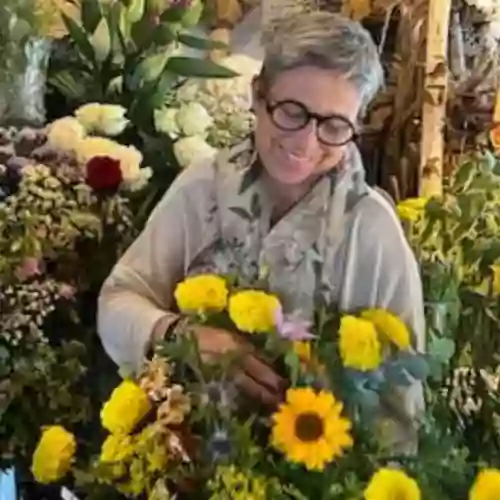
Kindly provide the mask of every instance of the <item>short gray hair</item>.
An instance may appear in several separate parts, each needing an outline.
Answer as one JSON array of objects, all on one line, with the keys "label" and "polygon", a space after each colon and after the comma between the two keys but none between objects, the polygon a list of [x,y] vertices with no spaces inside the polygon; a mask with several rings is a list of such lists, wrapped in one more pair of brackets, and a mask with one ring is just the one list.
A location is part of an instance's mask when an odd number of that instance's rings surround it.
[{"label": "short gray hair", "polygon": [[314,11],[300,14],[293,14],[277,20],[264,33],[262,39],[265,53],[260,77],[264,80],[264,84],[272,84],[275,78],[284,71],[303,66],[313,66],[337,71],[356,86],[361,95],[361,112],[362,114],[384,83],[383,71],[377,48],[369,32],[359,23],[338,14],[321,11]]}]

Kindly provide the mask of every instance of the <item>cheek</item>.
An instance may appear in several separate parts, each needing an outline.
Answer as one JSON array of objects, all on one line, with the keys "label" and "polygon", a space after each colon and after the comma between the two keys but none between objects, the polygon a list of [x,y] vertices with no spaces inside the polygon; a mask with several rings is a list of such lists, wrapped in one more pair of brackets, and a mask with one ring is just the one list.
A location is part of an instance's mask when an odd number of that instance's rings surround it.
[{"label": "cheek", "polygon": [[341,147],[331,148],[324,150],[322,156],[319,167],[322,169],[329,169],[333,166],[337,166],[342,160],[346,153],[346,145]]}]

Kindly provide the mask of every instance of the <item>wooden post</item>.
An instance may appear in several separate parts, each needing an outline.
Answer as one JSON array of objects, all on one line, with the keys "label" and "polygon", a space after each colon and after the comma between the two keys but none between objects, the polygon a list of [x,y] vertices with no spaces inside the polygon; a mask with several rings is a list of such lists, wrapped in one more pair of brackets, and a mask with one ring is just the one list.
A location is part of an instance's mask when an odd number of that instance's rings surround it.
[{"label": "wooden post", "polygon": [[421,151],[419,178],[419,195],[425,197],[442,195],[444,148],[443,129],[445,125],[448,78],[447,56],[449,27],[451,11],[451,0],[429,0],[427,24],[427,41],[426,50],[424,96],[423,101]]}]

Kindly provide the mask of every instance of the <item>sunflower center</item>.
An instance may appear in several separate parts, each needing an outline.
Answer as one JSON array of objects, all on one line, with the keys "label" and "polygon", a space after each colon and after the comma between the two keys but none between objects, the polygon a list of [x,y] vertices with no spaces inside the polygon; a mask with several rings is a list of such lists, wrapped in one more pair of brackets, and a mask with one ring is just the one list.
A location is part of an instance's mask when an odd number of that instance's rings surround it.
[{"label": "sunflower center", "polygon": [[304,442],[310,442],[318,440],[323,434],[324,428],[323,421],[317,413],[310,412],[300,414],[296,419],[295,424],[295,433],[298,439]]}]

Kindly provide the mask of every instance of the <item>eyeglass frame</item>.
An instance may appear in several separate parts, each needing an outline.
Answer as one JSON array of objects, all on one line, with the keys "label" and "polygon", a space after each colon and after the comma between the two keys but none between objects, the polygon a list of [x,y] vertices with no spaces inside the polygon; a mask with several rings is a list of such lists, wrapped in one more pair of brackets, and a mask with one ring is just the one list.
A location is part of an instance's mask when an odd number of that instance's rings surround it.
[{"label": "eyeglass frame", "polygon": [[[360,137],[354,124],[344,116],[339,114],[333,113],[326,116],[311,111],[301,102],[291,99],[286,99],[272,103],[263,95],[258,96],[264,101],[267,112],[275,126],[281,130],[291,132],[295,132],[304,129],[314,118],[316,125],[316,136],[319,142],[327,146],[334,147],[338,147],[343,146],[352,141],[355,141]],[[335,143],[335,144],[324,141],[320,136],[319,131],[321,124],[333,118],[337,118],[346,123],[352,129],[352,136],[347,140],[341,143]],[[285,128],[277,123],[274,117],[274,111],[284,104],[291,104],[296,105],[304,110],[307,119],[303,126],[296,128]]]}]

